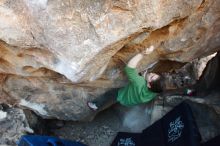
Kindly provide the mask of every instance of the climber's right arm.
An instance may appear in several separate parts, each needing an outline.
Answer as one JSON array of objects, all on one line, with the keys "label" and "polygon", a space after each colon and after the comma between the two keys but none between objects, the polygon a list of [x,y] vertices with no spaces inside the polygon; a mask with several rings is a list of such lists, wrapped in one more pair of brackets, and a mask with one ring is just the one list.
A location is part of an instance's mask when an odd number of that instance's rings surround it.
[{"label": "climber's right arm", "polygon": [[152,53],[154,50],[154,46],[149,46],[151,47],[144,49],[146,50],[141,53],[136,54],[128,63],[127,66],[131,68],[136,68],[137,66],[137,65],[144,56],[144,55],[148,55]]},{"label": "climber's right arm", "polygon": [[136,68],[137,66],[137,65],[143,57],[143,54],[139,53],[136,55],[131,59],[130,60],[127,65],[128,67],[132,68]]}]

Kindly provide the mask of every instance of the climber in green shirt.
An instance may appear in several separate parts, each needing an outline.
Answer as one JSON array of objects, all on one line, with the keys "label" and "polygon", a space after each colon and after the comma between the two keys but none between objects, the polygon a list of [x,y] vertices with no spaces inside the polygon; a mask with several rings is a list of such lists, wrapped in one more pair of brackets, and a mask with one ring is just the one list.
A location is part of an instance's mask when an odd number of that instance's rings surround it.
[{"label": "climber in green shirt", "polygon": [[134,56],[128,63],[125,68],[125,74],[127,75],[129,82],[125,87],[118,89],[120,88],[113,89],[109,91],[108,91],[104,94],[96,99],[87,103],[88,107],[93,110],[95,111],[104,109],[110,105],[115,104],[113,103],[118,102],[123,105],[128,106],[135,105],[148,102],[155,98],[157,95],[156,91],[157,92],[162,92],[162,87],[160,81],[160,75],[154,73],[150,73],[146,75],[146,79],[138,74],[136,68],[141,59],[143,58],[145,54],[149,54],[153,52],[154,48],[152,45],[151,47],[146,49],[143,53],[140,53]]}]

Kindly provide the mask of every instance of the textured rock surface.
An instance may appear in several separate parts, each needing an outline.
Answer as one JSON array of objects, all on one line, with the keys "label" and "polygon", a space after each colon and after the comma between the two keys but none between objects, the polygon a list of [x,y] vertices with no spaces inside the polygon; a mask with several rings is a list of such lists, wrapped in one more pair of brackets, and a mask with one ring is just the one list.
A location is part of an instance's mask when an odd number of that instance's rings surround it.
[{"label": "textured rock surface", "polygon": [[5,118],[1,118],[0,121],[1,128],[0,129],[0,145],[16,145],[16,144],[22,135],[27,134],[27,132],[33,132],[32,129],[30,129],[29,125],[23,111],[21,109],[15,108],[8,108],[6,109],[1,109],[0,111],[6,113],[6,117]]},{"label": "textured rock surface", "polygon": [[[196,59],[191,62],[186,64],[180,68],[174,70],[172,69],[162,73],[163,77],[164,75],[165,83],[165,88],[168,89],[174,89],[188,87],[192,85],[195,85],[201,78],[205,78],[201,76],[205,74],[210,74],[210,72],[214,72],[215,68],[220,65],[216,60],[214,64],[216,64],[217,65],[210,64],[211,60],[214,61],[214,57],[216,56],[216,53],[213,54],[199,59]],[[163,70],[166,69],[166,66],[170,67],[171,63],[165,63],[167,64],[161,63],[163,64],[158,63],[159,65],[156,64],[155,67],[152,67],[152,70],[156,72],[163,72],[159,70]],[[214,77],[215,74],[213,73],[212,75],[208,75]],[[214,66],[214,70],[213,68]]]},{"label": "textured rock surface", "polygon": [[45,118],[55,118],[67,120],[82,120],[87,118],[92,112],[87,108],[86,103],[88,97],[90,98],[95,97],[91,94],[88,93],[91,92],[94,94],[99,91],[95,89],[84,88],[77,86],[65,84],[60,83],[55,80],[46,78],[41,79],[37,78],[20,77],[11,75],[12,76],[8,75],[3,82],[2,95],[5,95],[4,99],[11,102],[11,104],[16,104],[33,110],[39,115]]},{"label": "textured rock surface", "polygon": [[140,72],[144,70],[151,64],[156,62],[160,59],[166,59],[184,62],[189,62],[196,58],[207,55],[219,50],[220,26],[220,14],[219,12],[220,0],[178,0],[174,1],[154,0],[147,1],[143,0],[138,1],[134,0],[99,0],[95,1],[89,0],[84,0],[80,1],[74,0],[65,1],[57,0],[0,0],[0,7],[0,53],[1,91],[1,102],[6,102],[12,104],[17,104],[32,109],[39,114],[46,118],[54,118],[74,120],[81,120],[86,118],[90,114],[88,110],[85,106],[86,101],[97,96],[110,88],[124,86],[125,80],[122,70],[124,66],[123,62],[126,62],[136,53],[153,44],[156,49],[151,56],[146,56],[139,67]]},{"label": "textured rock surface", "polygon": [[[43,67],[53,70],[64,75],[74,82],[93,80],[97,78],[103,72],[111,57],[120,49],[129,42],[129,47],[135,48],[136,44],[141,45],[140,50],[149,45],[154,45],[158,50],[154,53],[161,55],[166,58],[182,61],[189,61],[192,59],[211,52],[218,49],[219,29],[219,17],[218,7],[220,2],[212,0],[208,1],[196,0],[186,1],[188,0],[166,1],[161,0],[153,1],[137,1],[131,0],[111,1],[107,0],[103,1],[76,1],[72,0],[64,2],[59,0],[52,1],[44,0],[39,1],[35,0],[20,0],[16,1],[8,0],[4,0],[0,2],[1,28],[0,38],[9,45],[1,57],[5,62],[15,66],[14,70],[7,72],[25,75],[29,74],[23,69],[28,67],[36,69]],[[130,53],[134,54],[134,50]],[[124,50],[124,53],[129,52]]]}]

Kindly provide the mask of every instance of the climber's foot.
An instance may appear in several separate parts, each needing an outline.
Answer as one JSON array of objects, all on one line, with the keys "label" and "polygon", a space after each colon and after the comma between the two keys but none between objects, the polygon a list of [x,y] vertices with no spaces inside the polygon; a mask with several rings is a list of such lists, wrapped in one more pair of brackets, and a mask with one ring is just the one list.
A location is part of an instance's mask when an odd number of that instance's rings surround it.
[{"label": "climber's foot", "polygon": [[87,105],[91,110],[96,111],[98,110],[98,108],[96,104],[97,103],[91,102],[87,102]]}]

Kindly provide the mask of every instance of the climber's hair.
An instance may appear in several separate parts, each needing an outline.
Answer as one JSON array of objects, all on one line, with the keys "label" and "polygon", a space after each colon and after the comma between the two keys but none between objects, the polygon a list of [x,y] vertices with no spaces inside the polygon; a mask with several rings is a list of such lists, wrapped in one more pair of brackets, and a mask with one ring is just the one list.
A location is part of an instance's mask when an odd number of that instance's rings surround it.
[{"label": "climber's hair", "polygon": [[164,84],[164,77],[160,74],[157,73],[158,76],[159,74],[159,78],[151,82],[150,81],[151,88],[149,88],[149,90],[156,93],[160,93],[163,92]]}]

